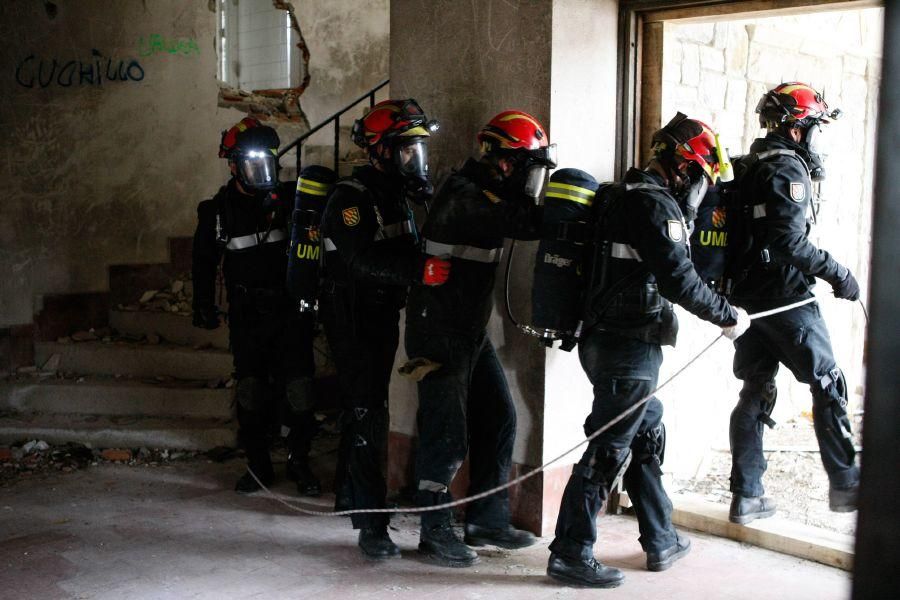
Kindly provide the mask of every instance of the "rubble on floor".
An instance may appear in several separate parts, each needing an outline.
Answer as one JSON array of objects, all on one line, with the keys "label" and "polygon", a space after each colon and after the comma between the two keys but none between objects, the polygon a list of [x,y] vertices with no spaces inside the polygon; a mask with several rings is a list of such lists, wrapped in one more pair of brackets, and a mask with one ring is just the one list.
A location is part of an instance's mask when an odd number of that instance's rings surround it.
[{"label": "rubble on floor", "polygon": [[43,440],[30,440],[22,443],[0,448],[0,487],[7,486],[25,478],[31,478],[55,472],[67,473],[97,465],[103,462],[112,462],[136,466],[154,467],[175,461],[192,459],[205,453],[194,451],[178,451],[167,449],[153,449],[144,447],[136,449],[112,448],[103,449],[93,448],[86,444],[72,443],[52,447]]},{"label": "rubble on floor", "polygon": [[[766,429],[764,436],[765,456],[768,462],[768,468],[763,478],[766,494],[775,500],[779,515],[798,522],[846,534],[853,535],[856,527],[856,513],[835,513],[830,511],[828,505],[828,479],[822,465],[811,419],[801,415],[794,420],[779,424],[773,429]],[[710,450],[708,467],[704,476],[691,480],[676,480],[674,491],[685,491],[703,495],[709,501],[728,505],[731,500],[730,484],[731,454],[727,448]],[[859,436],[861,429],[858,423],[854,423],[855,434]]]}]

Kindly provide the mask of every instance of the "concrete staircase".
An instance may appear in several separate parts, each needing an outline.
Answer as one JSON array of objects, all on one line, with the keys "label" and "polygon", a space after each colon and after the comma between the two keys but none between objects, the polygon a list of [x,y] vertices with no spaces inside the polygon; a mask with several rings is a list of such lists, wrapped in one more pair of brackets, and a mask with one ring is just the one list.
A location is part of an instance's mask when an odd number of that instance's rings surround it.
[{"label": "concrete staircase", "polygon": [[[170,241],[170,262],[157,265],[115,265],[110,267],[110,288],[104,312],[79,310],[79,304],[72,303],[44,319],[39,330],[43,337],[34,342],[34,366],[0,383],[0,445],[37,438],[52,444],[79,442],[98,447],[208,449],[218,446],[234,446],[236,425],[232,417],[230,379],[233,359],[228,351],[228,327],[212,331],[192,328],[190,316],[160,311],[122,309],[123,305],[133,309],[146,289],[162,289],[190,269],[190,238],[177,238]],[[83,330],[88,320],[93,326],[110,328],[110,335],[92,341],[73,341],[70,336],[77,330]],[[55,298],[56,304],[65,305],[65,298]]]},{"label": "concrete staircase", "polygon": [[[157,344],[118,341],[90,342],[38,342],[35,348],[36,364],[53,366],[33,374],[30,378],[0,383],[0,444],[39,438],[52,444],[78,442],[98,447],[208,449],[218,446],[234,446],[235,426],[231,413],[231,390],[225,387],[231,370],[231,354],[219,348],[201,349],[164,342]],[[174,316],[165,323],[173,330],[191,328],[190,318]],[[190,341],[192,334],[183,330],[176,337]],[[153,313],[147,313],[146,323],[154,323]],[[141,323],[142,319],[135,318],[129,324]],[[145,333],[160,335],[149,328]]]}]

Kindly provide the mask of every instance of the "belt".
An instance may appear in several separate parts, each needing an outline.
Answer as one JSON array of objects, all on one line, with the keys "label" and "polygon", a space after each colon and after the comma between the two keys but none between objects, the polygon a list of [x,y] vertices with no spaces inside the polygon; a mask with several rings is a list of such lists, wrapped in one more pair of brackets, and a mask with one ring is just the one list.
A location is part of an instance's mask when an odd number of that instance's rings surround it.
[{"label": "belt", "polygon": [[503,252],[503,248],[486,249],[468,245],[460,244],[446,244],[429,240],[425,240],[425,252],[433,256],[437,256],[448,255],[455,258],[485,263],[499,263]]},{"label": "belt", "polygon": [[256,233],[238,237],[233,237],[226,243],[226,248],[230,250],[242,250],[256,246],[262,243],[272,243],[282,241],[288,238],[285,230],[281,229],[276,229],[270,231],[261,238],[258,232]]}]

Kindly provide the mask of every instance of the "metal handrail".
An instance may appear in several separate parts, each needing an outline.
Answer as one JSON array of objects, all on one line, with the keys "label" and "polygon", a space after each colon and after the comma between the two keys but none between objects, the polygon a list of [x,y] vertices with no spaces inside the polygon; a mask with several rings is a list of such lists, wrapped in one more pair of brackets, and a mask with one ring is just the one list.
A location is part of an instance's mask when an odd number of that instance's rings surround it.
[{"label": "metal handrail", "polygon": [[390,80],[386,79],[379,84],[357,98],[340,110],[336,112],[286,146],[279,150],[278,155],[279,159],[290,150],[297,147],[296,162],[296,168],[298,176],[301,169],[301,150],[300,145],[307,139],[334,120],[334,172],[338,171],[340,152],[339,153],[340,133],[340,117],[359,103],[368,98],[370,107],[374,105],[375,93],[388,84]]}]

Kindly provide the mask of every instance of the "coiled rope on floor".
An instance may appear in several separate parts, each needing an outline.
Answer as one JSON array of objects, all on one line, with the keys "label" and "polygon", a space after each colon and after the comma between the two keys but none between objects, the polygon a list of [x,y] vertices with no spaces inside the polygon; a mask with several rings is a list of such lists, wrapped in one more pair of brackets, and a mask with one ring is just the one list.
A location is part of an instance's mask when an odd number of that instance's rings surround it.
[{"label": "coiled rope on floor", "polygon": [[[647,395],[571,448],[549,461],[503,484],[480,493],[436,505],[423,507],[373,508],[336,511],[319,511],[302,508],[275,494],[265,485],[248,466],[247,470],[268,497],[295,512],[312,516],[340,517],[360,514],[423,513],[457,507],[489,496],[517,485],[542,472],[606,431],[651,400],[656,394],[679,376],[696,362],[718,342],[725,335],[721,333],[693,357]],[[816,296],[787,305],[749,315],[751,320],[762,318],[791,310],[816,301]],[[299,499],[291,502],[301,502]]]}]

